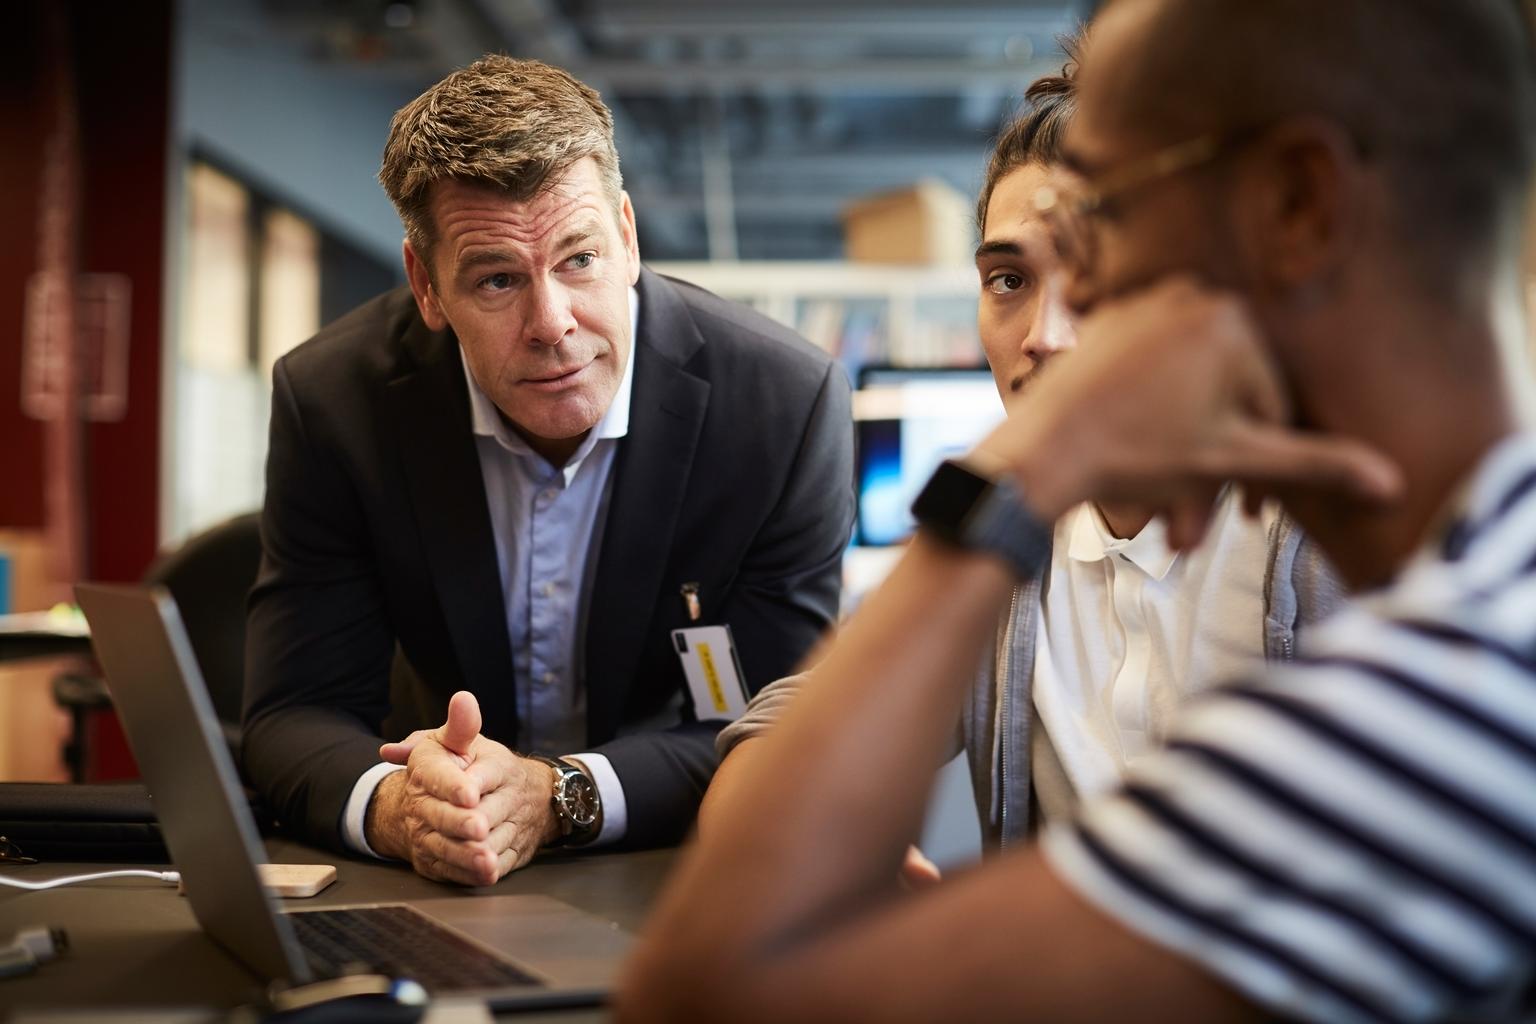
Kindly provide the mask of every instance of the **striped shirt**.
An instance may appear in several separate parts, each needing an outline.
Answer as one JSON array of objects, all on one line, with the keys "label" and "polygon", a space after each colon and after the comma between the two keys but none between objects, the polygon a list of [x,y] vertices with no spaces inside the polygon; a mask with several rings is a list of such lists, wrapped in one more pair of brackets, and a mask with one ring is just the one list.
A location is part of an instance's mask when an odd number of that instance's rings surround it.
[{"label": "striped shirt", "polygon": [[1124,786],[1045,835],[1045,854],[1067,883],[1127,927],[1190,958],[1277,1014],[1318,1021],[1532,1020],[1531,980],[1536,949],[1536,434],[1510,438],[1491,451],[1455,501],[1449,525],[1409,563],[1392,585],[1358,599],[1309,633],[1295,662],[1225,687],[1190,705],[1163,751],[1132,766]]}]

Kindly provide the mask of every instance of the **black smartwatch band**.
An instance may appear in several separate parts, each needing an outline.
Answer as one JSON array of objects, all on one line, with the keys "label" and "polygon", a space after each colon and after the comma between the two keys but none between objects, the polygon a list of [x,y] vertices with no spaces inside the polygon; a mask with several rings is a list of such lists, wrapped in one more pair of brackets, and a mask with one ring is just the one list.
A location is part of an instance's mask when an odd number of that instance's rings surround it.
[{"label": "black smartwatch band", "polygon": [[1043,523],[1027,506],[1017,485],[1006,473],[990,479],[956,460],[947,460],[938,467],[913,504],[912,514],[926,534],[963,549],[991,553],[1003,559],[1022,577],[1036,576],[1049,558],[1052,536],[1051,524]]}]

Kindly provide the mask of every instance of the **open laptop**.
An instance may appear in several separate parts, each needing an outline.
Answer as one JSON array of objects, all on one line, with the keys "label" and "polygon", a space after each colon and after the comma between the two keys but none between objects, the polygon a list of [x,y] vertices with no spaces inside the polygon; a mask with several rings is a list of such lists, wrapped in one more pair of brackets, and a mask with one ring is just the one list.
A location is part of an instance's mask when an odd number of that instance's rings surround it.
[{"label": "open laptop", "polygon": [[[90,625],[93,643],[143,777],[153,797],[161,829],[201,929],[264,980],[300,984],[359,969],[414,979],[435,996],[481,999],[497,1009],[596,1004],[606,996],[631,939],[616,926],[545,895],[465,896],[394,903],[284,910],[260,882],[257,865],[265,859],[257,830],[175,603],[163,589],[81,584],[74,591]],[[402,942],[404,949],[367,949],[365,941]]]}]

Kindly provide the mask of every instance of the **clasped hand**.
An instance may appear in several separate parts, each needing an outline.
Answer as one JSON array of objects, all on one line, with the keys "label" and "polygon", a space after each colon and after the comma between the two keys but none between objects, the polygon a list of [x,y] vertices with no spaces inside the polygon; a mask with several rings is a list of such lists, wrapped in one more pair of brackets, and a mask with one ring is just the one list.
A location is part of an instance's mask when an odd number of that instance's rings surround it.
[{"label": "clasped hand", "polygon": [[407,766],[382,780],[369,807],[365,829],[369,844],[381,855],[408,860],[423,877],[469,885],[488,885],[531,860],[540,847],[559,834],[551,803],[554,775],[548,764],[519,756],[505,746],[480,735],[482,716],[473,694],[460,691],[450,701],[446,724],[434,730],[419,730],[399,742],[382,744],[380,754],[384,760]]}]

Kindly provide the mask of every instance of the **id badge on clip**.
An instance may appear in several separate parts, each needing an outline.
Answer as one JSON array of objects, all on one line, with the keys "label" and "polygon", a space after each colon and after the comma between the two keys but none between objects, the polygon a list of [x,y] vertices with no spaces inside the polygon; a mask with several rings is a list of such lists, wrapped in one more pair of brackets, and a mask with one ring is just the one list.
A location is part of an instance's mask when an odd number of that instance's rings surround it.
[{"label": "id badge on clip", "polygon": [[696,715],[699,720],[735,720],[746,709],[748,696],[729,626],[699,626],[673,630],[671,635],[688,683]]}]

